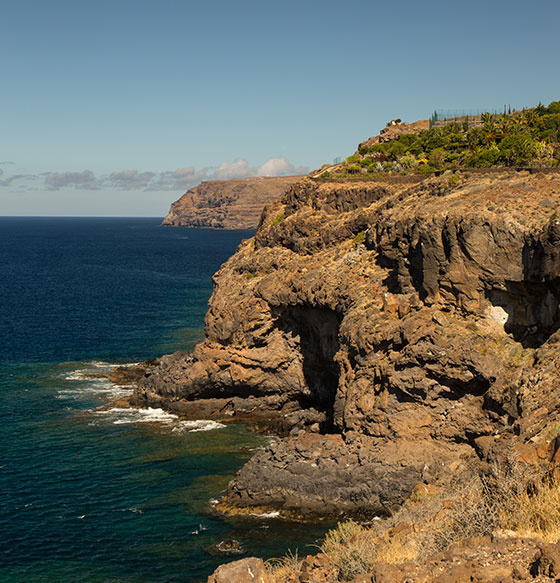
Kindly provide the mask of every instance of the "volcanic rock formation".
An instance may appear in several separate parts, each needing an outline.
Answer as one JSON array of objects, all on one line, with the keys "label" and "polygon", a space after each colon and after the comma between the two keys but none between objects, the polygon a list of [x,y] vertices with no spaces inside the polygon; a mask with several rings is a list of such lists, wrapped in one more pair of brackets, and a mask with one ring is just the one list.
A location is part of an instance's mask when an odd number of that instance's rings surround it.
[{"label": "volcanic rock formation", "polygon": [[[377,564],[370,573],[358,575],[351,579],[351,583],[405,583],[412,582],[435,583],[502,583],[515,581],[519,583],[556,583],[560,574],[560,543],[552,544],[529,538],[520,538],[502,535],[464,541],[421,562],[406,562],[399,564]],[[270,583],[277,580],[274,576],[268,575],[263,562],[255,558],[247,558],[220,566],[209,579],[207,583],[251,583],[255,581]],[[310,555],[302,560],[289,579],[290,583],[324,583],[341,580],[339,570],[327,554],[319,554],[314,556]]]},{"label": "volcanic rock formation", "polygon": [[264,206],[281,197],[291,184],[302,177],[294,176],[282,177],[256,177],[204,182],[188,191],[179,199],[171,205],[170,212],[165,218],[162,224],[168,226],[228,229],[255,229]]},{"label": "volcanic rock formation", "polygon": [[423,178],[415,177],[337,181],[306,178],[292,185],[283,198],[265,208],[255,237],[244,242],[213,278],[215,286],[206,320],[206,339],[190,354],[178,353],[166,357],[141,381],[133,400],[138,404],[163,407],[194,418],[206,417],[271,425],[286,435],[255,455],[232,482],[218,508],[239,513],[261,507],[298,517],[387,514],[394,510],[419,482],[444,484],[450,476],[475,469],[508,451],[523,457],[557,455],[546,429],[559,420],[560,226],[560,178],[558,173],[537,174],[504,171]]}]

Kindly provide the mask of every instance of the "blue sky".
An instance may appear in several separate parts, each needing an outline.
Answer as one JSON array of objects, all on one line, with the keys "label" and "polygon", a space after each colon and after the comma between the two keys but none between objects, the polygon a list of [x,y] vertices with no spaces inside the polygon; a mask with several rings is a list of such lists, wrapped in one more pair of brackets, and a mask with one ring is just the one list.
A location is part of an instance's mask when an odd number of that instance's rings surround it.
[{"label": "blue sky", "polygon": [[1,80],[0,215],[31,215],[164,216],[171,202],[199,180],[257,174],[277,174],[307,171],[353,152],[359,142],[377,133],[386,121],[397,116],[408,122],[429,117],[434,109],[494,109],[529,106],[560,99],[558,40],[560,4],[557,0],[442,2],[433,0],[400,2],[287,0],[282,2],[158,0],[68,1],[7,0],[3,3],[0,30]]}]

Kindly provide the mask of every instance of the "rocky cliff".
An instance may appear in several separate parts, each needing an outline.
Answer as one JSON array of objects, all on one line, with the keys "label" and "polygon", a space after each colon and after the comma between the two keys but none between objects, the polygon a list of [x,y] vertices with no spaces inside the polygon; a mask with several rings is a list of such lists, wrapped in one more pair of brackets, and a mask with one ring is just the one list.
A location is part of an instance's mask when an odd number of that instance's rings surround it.
[{"label": "rocky cliff", "polygon": [[291,184],[301,177],[293,176],[283,177],[257,177],[205,182],[189,190],[179,199],[171,205],[170,211],[163,221],[163,225],[172,226],[231,229],[254,229],[257,225],[264,206],[281,197]]},{"label": "rocky cliff", "polygon": [[166,356],[140,383],[133,400],[138,404],[164,407],[191,417],[208,417],[273,426],[285,436],[254,456],[230,485],[218,508],[242,513],[257,508],[275,509],[286,515],[305,517],[350,515],[370,517],[393,512],[419,483],[444,485],[453,476],[474,471],[503,455],[548,461],[556,456],[560,398],[559,368],[560,234],[560,174],[534,174],[506,170],[497,172],[339,181],[306,178],[292,185],[282,199],[265,208],[255,237],[243,243],[214,277],[214,290],[206,320],[206,340],[191,353]]}]

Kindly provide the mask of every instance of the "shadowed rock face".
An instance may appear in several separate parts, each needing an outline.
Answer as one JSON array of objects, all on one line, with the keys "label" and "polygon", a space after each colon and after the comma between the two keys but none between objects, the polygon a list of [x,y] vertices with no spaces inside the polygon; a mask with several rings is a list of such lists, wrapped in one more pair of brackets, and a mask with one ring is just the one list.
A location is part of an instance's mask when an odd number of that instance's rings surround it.
[{"label": "shadowed rock face", "polygon": [[291,184],[302,177],[294,176],[287,177],[254,177],[228,180],[203,182],[199,185],[189,190],[179,199],[171,205],[170,211],[163,221],[162,225],[202,228],[235,229],[255,229],[264,206],[281,197]]},{"label": "shadowed rock face", "polygon": [[540,440],[547,425],[557,421],[560,398],[558,339],[560,287],[560,223],[554,210],[560,206],[560,179],[556,173],[542,177],[506,172],[463,177],[452,187],[446,175],[414,184],[396,181],[344,182],[302,180],[291,187],[282,200],[265,208],[255,237],[244,243],[214,277],[215,286],[206,320],[207,339],[190,354],[172,354],[141,381],[134,398],[138,404],[164,406],[188,416],[246,421],[290,434],[259,453],[238,473],[221,504],[221,509],[242,512],[255,507],[272,508],[296,516],[337,516],[341,513],[365,516],[393,511],[419,481],[444,483],[454,474],[471,470],[513,448],[525,452]]}]

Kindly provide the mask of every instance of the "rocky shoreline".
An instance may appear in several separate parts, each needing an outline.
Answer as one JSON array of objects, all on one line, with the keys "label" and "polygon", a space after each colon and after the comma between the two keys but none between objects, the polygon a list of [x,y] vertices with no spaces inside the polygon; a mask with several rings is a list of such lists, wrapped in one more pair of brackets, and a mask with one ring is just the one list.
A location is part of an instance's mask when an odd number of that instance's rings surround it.
[{"label": "rocky shoreline", "polygon": [[413,184],[303,180],[292,186],[282,200],[265,209],[256,236],[244,243],[214,277],[215,287],[206,319],[206,340],[191,353],[166,356],[141,380],[132,400],[136,406],[162,407],[190,418],[250,420],[290,435],[278,441],[243,468],[225,496],[224,507],[265,507],[288,514],[361,517],[394,512],[418,482],[443,484],[450,473],[474,471],[488,459],[537,448],[546,427],[559,421],[555,393],[559,258],[556,246],[560,231],[555,209],[560,206],[560,182],[556,174],[534,175],[507,170],[490,176],[446,175]]},{"label": "rocky shoreline", "polygon": [[164,356],[141,377],[131,401],[134,406],[160,407],[188,418],[248,423],[258,430],[274,430],[281,437],[250,460],[231,483],[216,509],[231,514],[273,511],[286,518],[308,520],[354,517],[361,521],[395,514],[419,487],[449,490],[457,476],[468,479],[484,474],[490,466],[514,459],[525,464],[552,466],[560,460],[559,328],[560,324],[560,174],[551,172],[543,174],[505,170],[488,174],[451,173],[409,181],[326,180],[306,178],[292,185],[282,199],[265,208],[255,238],[245,241],[214,276],[214,290],[205,322],[206,339],[191,352]]}]

